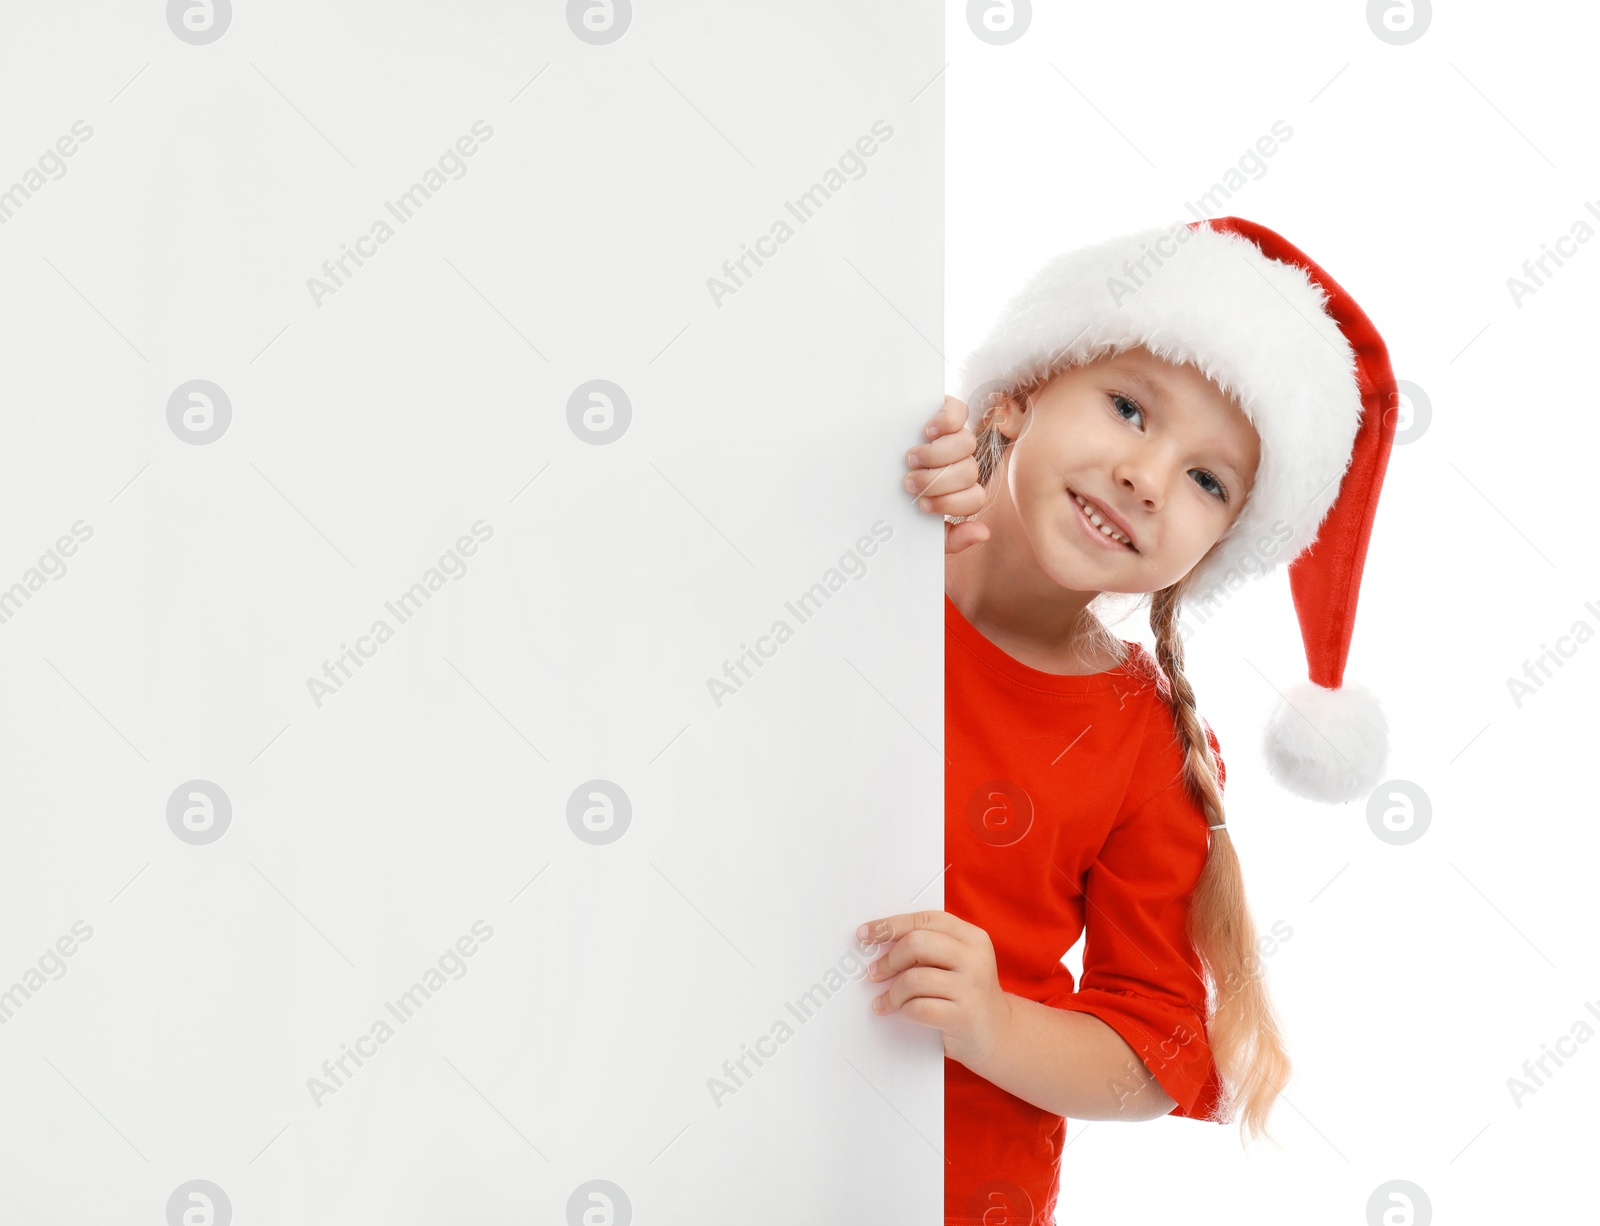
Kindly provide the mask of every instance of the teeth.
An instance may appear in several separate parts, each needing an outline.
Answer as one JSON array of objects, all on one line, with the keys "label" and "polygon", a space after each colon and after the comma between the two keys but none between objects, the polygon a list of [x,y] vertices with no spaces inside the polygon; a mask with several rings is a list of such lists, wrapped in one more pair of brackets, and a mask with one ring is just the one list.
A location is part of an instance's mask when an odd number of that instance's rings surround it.
[{"label": "teeth", "polygon": [[1074,494],[1075,499],[1079,506],[1083,508],[1094,526],[1100,530],[1103,534],[1131,547],[1131,540],[1125,535],[1115,529],[1100,515],[1095,507],[1080,496]]}]

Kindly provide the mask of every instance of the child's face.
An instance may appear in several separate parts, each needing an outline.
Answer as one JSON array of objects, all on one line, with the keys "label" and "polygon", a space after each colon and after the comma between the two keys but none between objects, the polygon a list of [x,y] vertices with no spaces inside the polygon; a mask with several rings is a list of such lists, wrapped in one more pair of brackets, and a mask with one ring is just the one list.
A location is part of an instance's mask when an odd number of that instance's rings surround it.
[{"label": "child's face", "polygon": [[[1005,467],[1008,494],[1005,529],[1021,531],[1044,572],[1063,587],[1082,590],[1149,593],[1178,581],[1196,565],[1240,513],[1252,488],[1260,455],[1259,436],[1240,407],[1193,366],[1168,363],[1140,347],[1061,372],[1036,393],[1028,409],[1013,397],[996,410],[998,426],[1013,441]],[[1074,492],[1100,508],[1101,519],[1131,536],[1131,547],[1092,529],[1073,496]]]}]

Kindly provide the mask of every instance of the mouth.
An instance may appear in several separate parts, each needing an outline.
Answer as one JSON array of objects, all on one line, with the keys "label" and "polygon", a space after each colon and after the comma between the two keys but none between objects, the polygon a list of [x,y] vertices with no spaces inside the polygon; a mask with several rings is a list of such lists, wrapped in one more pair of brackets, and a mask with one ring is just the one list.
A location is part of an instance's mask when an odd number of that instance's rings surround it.
[{"label": "mouth", "polygon": [[1106,511],[1069,488],[1068,492],[1077,506],[1085,523],[1091,531],[1100,536],[1109,545],[1119,546],[1130,552],[1137,552],[1130,536],[1117,527]]}]

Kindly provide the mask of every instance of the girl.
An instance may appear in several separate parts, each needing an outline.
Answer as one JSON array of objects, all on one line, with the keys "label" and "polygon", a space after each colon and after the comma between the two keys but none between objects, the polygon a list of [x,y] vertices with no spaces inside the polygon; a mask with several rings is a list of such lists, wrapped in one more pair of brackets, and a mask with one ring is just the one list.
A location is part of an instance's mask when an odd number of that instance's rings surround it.
[{"label": "girl", "polygon": [[[1184,675],[1178,612],[1286,559],[1311,677],[1287,692],[1268,726],[1268,768],[1286,788],[1327,802],[1358,799],[1375,787],[1386,761],[1384,718],[1372,693],[1342,681],[1366,547],[1396,422],[1396,386],[1382,339],[1350,297],[1304,254],[1264,226],[1228,218],[1133,234],[1055,258],[1025,285],[963,371],[977,435],[963,425],[968,406],[949,398],[907,460],[921,508],[946,515],[946,907],[864,923],[860,938],[889,948],[870,968],[874,1011],[940,1029],[946,1058],[945,1223],[1053,1222],[1065,1118],[1138,1121],[1165,1114],[1230,1122],[1257,1136],[1291,1069],[1259,967],[1262,952],[1225,820],[1221,750]],[[1155,654],[1112,634],[1098,614],[1120,593],[1149,604]],[[1081,986],[1060,959],[1084,935]]]}]

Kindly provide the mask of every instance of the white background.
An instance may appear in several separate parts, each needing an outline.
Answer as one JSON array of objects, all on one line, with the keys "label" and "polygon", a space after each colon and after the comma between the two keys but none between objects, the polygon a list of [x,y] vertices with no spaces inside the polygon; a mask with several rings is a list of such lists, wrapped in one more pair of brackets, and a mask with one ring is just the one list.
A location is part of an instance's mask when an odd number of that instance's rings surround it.
[{"label": "white background", "polygon": [[[937,1033],[873,1014],[850,947],[860,921],[942,901],[940,528],[899,489],[903,453],[940,400],[943,64],[939,12],[921,4],[639,5],[623,38],[598,46],[576,37],[561,4],[238,4],[224,36],[203,46],[179,40],[158,4],[8,7],[0,40],[0,184],[20,175],[81,118],[93,135],[0,229],[5,345],[0,587],[10,587],[80,519],[93,533],[0,628],[4,675],[0,986],[20,979],[80,920],[93,932],[0,1028],[0,1221],[164,1223],[175,1189],[209,1180],[216,1223],[933,1221],[941,1203],[942,1065]],[[492,129],[465,166],[320,304],[306,285],[481,119]],[[893,135],[720,305],[706,284],[881,120]],[[168,397],[189,379],[212,380],[232,403],[227,431],[203,446],[167,424]],[[168,797],[204,779],[232,802],[222,837],[194,846],[168,828]],[[568,423],[573,390],[598,378],[624,389],[632,417],[614,442]],[[488,537],[406,622],[385,610],[478,523]],[[480,922],[493,930],[402,1026],[386,1010]],[[783,618],[794,632],[732,696],[714,702],[707,681]],[[306,682],[382,617],[394,632],[320,705]],[[707,1082],[786,1019],[795,1033],[728,1098]],[[307,1084],[383,1019],[396,1032],[327,1095]],[[622,837],[592,845],[568,821],[608,788],[629,804],[598,821]],[[850,576],[803,625],[785,609],[844,559]],[[845,969],[804,1024],[786,1009],[843,962]],[[606,1206],[581,1191],[592,1179],[622,1190]]]},{"label": "white background", "polygon": [[[1391,1180],[1410,1180],[1427,1197],[1393,1222],[1497,1221],[1592,1215],[1592,1105],[1600,1079],[1600,1043],[1572,1038],[1580,1019],[1600,1034],[1593,877],[1600,841],[1591,786],[1600,637],[1562,644],[1573,656],[1519,708],[1506,682],[1581,621],[1600,632],[1600,570],[1592,540],[1593,368],[1600,241],[1590,241],[1518,308],[1505,282],[1571,228],[1600,193],[1590,85],[1599,18],[1576,4],[1515,11],[1485,3],[1436,5],[1423,36],[1406,46],[1379,40],[1359,3],[1035,5],[1031,26],[1014,44],[992,47],[972,35],[960,4],[948,10],[948,382],[1008,295],[1049,253],[1175,220],[1281,118],[1294,134],[1221,211],[1269,225],[1305,251],[1352,293],[1386,339],[1397,377],[1426,391],[1432,422],[1394,453],[1378,509],[1347,676],[1378,691],[1391,721],[1390,777],[1418,785],[1431,803],[1431,826],[1408,846],[1376,838],[1362,802],[1327,808],[1282,792],[1265,772],[1260,731],[1281,687],[1304,677],[1304,659],[1285,572],[1251,584],[1187,639],[1187,668],[1226,757],[1228,818],[1260,930],[1284,920],[1294,931],[1267,963],[1295,1072],[1270,1122],[1277,1141],[1242,1153],[1236,1130],[1175,1118],[1134,1125],[1068,1122],[1059,1221],[1369,1222],[1369,1198]],[[1570,1058],[1517,1106],[1506,1082],[1562,1038]],[[1151,638],[1130,618],[1123,637]]]}]

